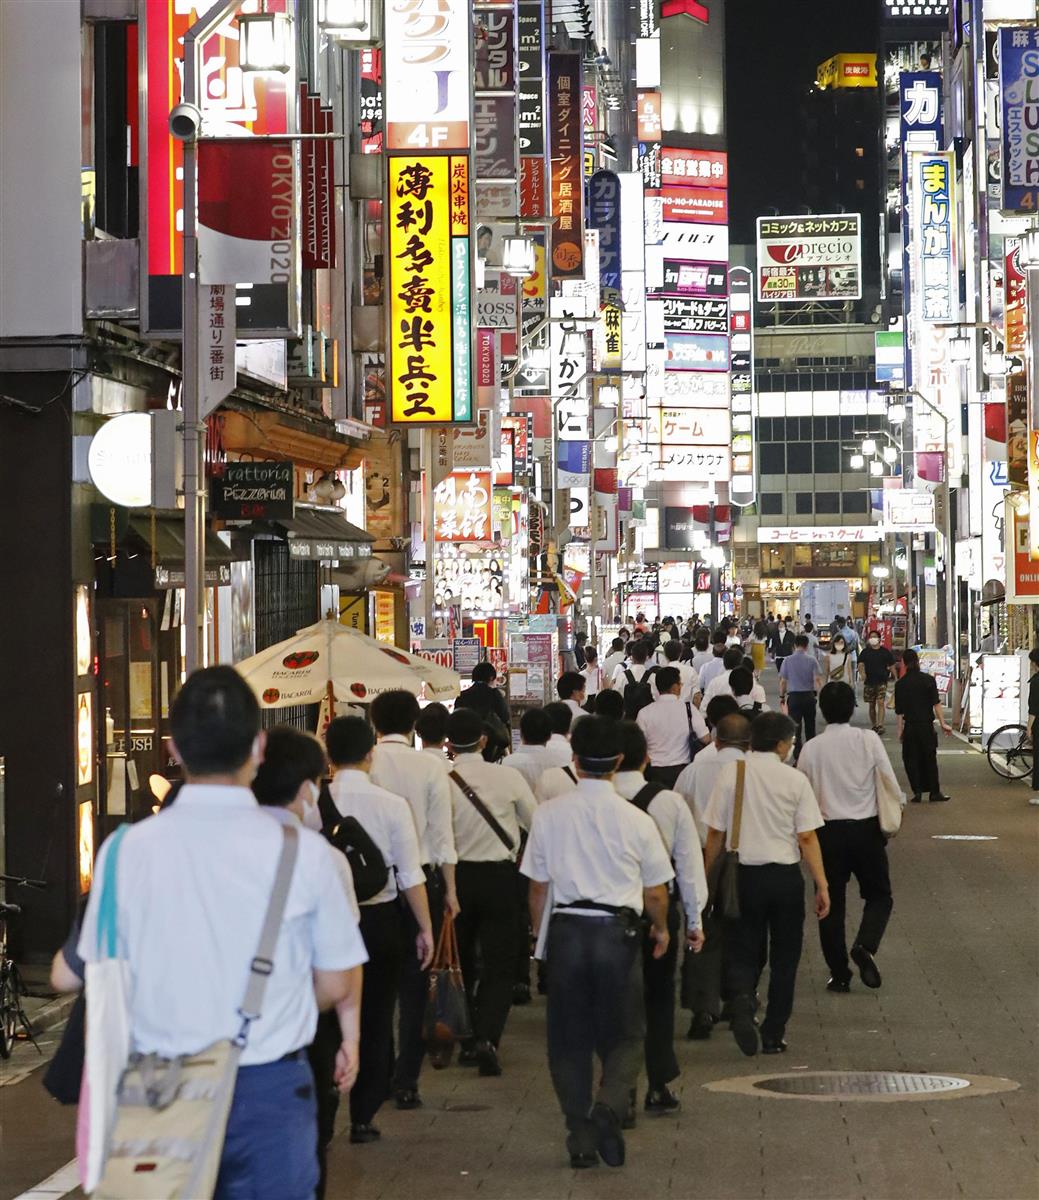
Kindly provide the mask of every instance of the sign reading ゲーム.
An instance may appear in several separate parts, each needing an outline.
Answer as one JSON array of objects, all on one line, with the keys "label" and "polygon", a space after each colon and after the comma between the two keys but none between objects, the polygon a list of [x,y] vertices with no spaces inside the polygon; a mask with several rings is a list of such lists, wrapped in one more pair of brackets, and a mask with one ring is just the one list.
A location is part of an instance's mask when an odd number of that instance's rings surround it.
[{"label": "sign reading \u30b2\u30fc\u30e0", "polygon": [[760,302],[783,301],[843,301],[861,298],[861,225],[859,213],[804,216],[758,217],[757,224],[758,297]]},{"label": "sign reading \u30b2\u30fc\u30e0", "polygon": [[389,365],[388,380],[390,421],[404,424],[437,424],[471,420],[471,304],[469,246],[469,163],[467,157],[395,155],[389,157],[388,219],[389,267]]}]

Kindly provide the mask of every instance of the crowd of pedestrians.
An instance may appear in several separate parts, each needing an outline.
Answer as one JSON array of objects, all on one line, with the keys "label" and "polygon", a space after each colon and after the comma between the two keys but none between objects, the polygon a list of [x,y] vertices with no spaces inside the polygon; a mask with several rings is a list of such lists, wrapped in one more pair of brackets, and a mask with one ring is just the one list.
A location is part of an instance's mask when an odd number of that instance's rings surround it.
[{"label": "crowd of pedestrians", "polygon": [[[645,1072],[642,1112],[661,1116],[677,1109],[676,1000],[691,1012],[687,1038],[703,1041],[726,1021],[743,1054],[784,1052],[805,922],[804,864],[810,874],[831,992],[848,991],[854,965],[867,988],[881,986],[876,957],[892,905],[884,838],[878,824],[877,775],[894,776],[876,732],[851,727],[855,677],[826,681],[804,631],[776,641],[768,629],[640,621],[597,650],[583,643],[557,683],[558,701],[522,712],[513,749],[509,711],[490,664],[481,664],[451,712],[401,691],[379,695],[366,716],[336,717],[319,738],[285,727],[263,731],[256,699],[231,667],[200,670],[185,683],[170,709],[173,746],[186,780],[172,805],[128,831],[118,844],[116,924],[119,950],[133,981],[130,1032],[135,1049],[172,1059],[241,1033],[243,998],[285,828],[300,843],[260,1018],[247,1026],[215,1194],[286,1199],[325,1194],[325,1159],[340,1095],[349,1095],[349,1140],[359,1146],[381,1139],[377,1113],[388,1101],[405,1111],[421,1108],[429,966],[445,923],[453,921],[472,1026],[457,1061],[490,1078],[509,1070],[509,1010],[545,992],[549,1074],[564,1117],[570,1166],[621,1165],[638,1110],[637,1080]],[[97,896],[90,898],[79,934],[55,960],[55,977],[69,987],[103,954]],[[923,728],[911,727],[910,707],[924,691],[909,671],[894,695],[924,786],[932,784]],[[769,643],[780,661],[781,712],[770,711],[758,676]],[[845,936],[846,887],[856,877],[865,909],[850,949]],[[863,651],[868,687],[886,688]],[[760,1021],[758,987],[766,964],[770,978]],[[97,878],[104,878],[112,838],[98,855]],[[725,871],[732,872],[729,903],[719,899]],[[827,727],[814,737],[817,702]]]}]

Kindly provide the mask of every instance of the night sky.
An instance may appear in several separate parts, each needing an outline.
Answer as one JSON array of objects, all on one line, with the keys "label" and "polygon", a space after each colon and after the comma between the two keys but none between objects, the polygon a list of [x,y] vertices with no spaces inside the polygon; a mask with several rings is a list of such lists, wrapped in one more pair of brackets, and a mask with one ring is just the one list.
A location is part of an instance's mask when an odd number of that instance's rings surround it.
[{"label": "night sky", "polygon": [[872,52],[877,46],[880,0],[728,0],[726,7],[727,55],[727,107],[730,166],[730,237],[733,244],[753,241],[755,218],[776,205],[781,213],[798,211],[804,202],[798,193],[796,154],[799,94],[813,82],[817,65],[837,52]]}]

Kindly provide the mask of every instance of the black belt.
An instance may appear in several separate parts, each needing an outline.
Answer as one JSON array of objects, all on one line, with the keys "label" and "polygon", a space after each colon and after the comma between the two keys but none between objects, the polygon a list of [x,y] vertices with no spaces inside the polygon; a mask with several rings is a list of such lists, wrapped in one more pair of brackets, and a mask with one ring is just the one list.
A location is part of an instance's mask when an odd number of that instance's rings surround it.
[{"label": "black belt", "polygon": [[306,1050],[301,1048],[284,1054],[277,1062],[302,1061],[306,1055]]},{"label": "black belt", "polygon": [[[555,906],[552,915],[573,915],[574,910],[581,912],[589,912],[594,917],[601,914],[600,919],[612,919],[621,918],[627,920],[639,920],[641,916],[636,910],[626,906],[616,906],[605,903],[586,900],[581,900]],[[581,920],[588,919],[582,916]]]},{"label": "black belt", "polygon": [[809,695],[814,696],[817,694],[815,690],[790,690],[788,693],[789,696],[800,695]]}]

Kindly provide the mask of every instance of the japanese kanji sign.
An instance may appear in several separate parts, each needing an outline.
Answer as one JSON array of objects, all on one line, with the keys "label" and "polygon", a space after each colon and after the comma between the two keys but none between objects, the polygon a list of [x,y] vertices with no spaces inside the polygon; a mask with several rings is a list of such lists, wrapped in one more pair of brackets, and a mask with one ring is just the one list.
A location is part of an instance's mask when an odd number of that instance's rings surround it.
[{"label": "japanese kanji sign", "polygon": [[599,230],[599,268],[600,292],[603,303],[615,302],[620,295],[621,275],[620,179],[614,172],[602,170],[593,174],[588,184],[588,226]]},{"label": "japanese kanji sign", "polygon": [[784,301],[827,300],[844,301],[861,298],[861,223],[859,214],[822,215],[757,218],[758,299],[762,302]]},{"label": "japanese kanji sign", "polygon": [[548,57],[548,112],[550,155],[550,190],[551,214],[557,218],[551,230],[551,256],[555,279],[580,278],[583,274],[583,218],[581,54],[571,52],[551,52]]},{"label": "japanese kanji sign", "polygon": [[434,490],[435,541],[458,542],[490,540],[491,534],[491,515],[492,487],[490,471],[453,472]]},{"label": "japanese kanji sign", "polygon": [[681,185],[720,188],[728,188],[728,169],[727,152],[664,147],[661,153],[660,170],[662,185]]},{"label": "japanese kanji sign", "polygon": [[236,384],[236,310],[233,287],[226,285],[204,285],[200,287],[199,308],[200,327],[199,346],[199,391],[200,415],[203,420],[218,408],[224,399],[233,391]]},{"label": "japanese kanji sign", "polygon": [[385,105],[387,145],[390,151],[415,151],[469,149],[469,115],[473,78],[468,54],[472,23],[469,0],[400,0],[384,6],[385,16],[384,62],[388,64]]},{"label": "japanese kanji sign", "polygon": [[1002,210],[1033,215],[1039,210],[1039,139],[1035,136],[1039,123],[1039,28],[1004,28],[999,30],[999,81],[1001,108],[1002,165]]},{"label": "japanese kanji sign", "polygon": [[390,421],[403,424],[438,424],[472,419],[469,160],[462,156],[428,156],[390,155],[387,215],[388,234],[389,388]]}]

